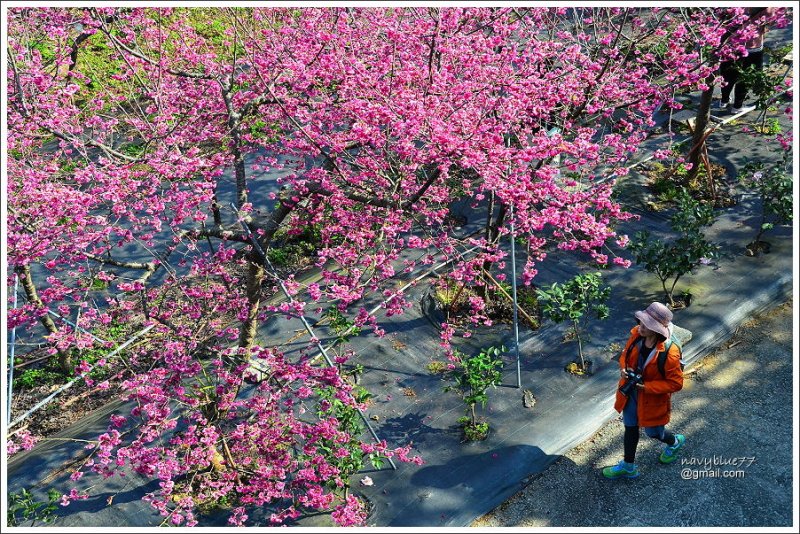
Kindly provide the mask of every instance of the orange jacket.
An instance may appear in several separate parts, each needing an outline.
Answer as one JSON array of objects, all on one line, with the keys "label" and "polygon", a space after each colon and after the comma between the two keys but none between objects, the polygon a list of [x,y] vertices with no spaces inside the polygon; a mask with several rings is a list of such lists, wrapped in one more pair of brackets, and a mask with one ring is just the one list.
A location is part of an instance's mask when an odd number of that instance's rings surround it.
[{"label": "orange jacket", "polygon": [[[645,365],[642,375],[644,387],[638,389],[638,405],[637,410],[639,425],[648,427],[664,425],[669,422],[671,410],[671,394],[683,388],[683,375],[680,364],[680,348],[673,343],[668,352],[665,364],[665,377],[659,372],[657,364],[657,353],[664,351],[664,341],[655,347],[656,353]],[[626,362],[628,350],[638,337],[638,325],[631,330],[631,335],[619,358],[620,369],[624,371],[625,367],[636,368],[639,353],[638,344],[632,348]],[[628,398],[617,390],[615,408],[618,412],[622,412]],[[626,378],[620,378],[619,388],[625,383]]]}]

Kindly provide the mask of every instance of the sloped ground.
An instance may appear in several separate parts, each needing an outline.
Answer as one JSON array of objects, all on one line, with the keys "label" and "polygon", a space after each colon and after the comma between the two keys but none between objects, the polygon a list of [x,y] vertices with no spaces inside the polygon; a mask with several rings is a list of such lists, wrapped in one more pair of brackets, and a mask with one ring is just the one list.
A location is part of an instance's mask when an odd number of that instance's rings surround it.
[{"label": "sloped ground", "polygon": [[680,459],[668,467],[658,463],[659,444],[643,435],[636,455],[642,476],[633,480],[606,480],[599,471],[602,467],[614,464],[621,458],[623,426],[619,418],[607,423],[592,438],[573,449],[530,483],[527,487],[493,511],[472,523],[476,527],[611,527],[630,526],[675,527],[789,527],[793,522],[792,423],[793,359],[793,307],[791,300],[742,325],[734,336],[718,350],[690,367],[684,390],[674,396],[672,429],[687,436],[687,443]]},{"label": "sloped ground", "polygon": [[[432,359],[439,359],[438,332],[418,307],[386,321],[387,338],[357,337],[351,345],[366,369],[361,383],[376,396],[367,414],[381,437],[394,446],[412,441],[428,464],[370,473],[375,485],[361,488],[356,477],[353,485],[372,504],[371,526],[465,526],[518,492],[527,482],[542,488],[526,508],[493,524],[491,517],[476,524],[530,525],[788,525],[791,507],[791,349],[779,363],[770,363],[776,373],[768,378],[753,365],[755,353],[761,359],[766,348],[745,353],[743,343],[731,348],[743,363],[720,363],[715,369],[729,370],[724,381],[708,368],[676,400],[675,427],[690,436],[685,455],[697,461],[755,457],[742,479],[681,480],[679,464],[664,469],[656,461],[656,448],[643,437],[639,458],[644,474],[639,480],[610,485],[597,473],[600,467],[617,462],[621,453],[621,422],[611,421],[617,436],[592,433],[612,415],[611,401],[618,374],[611,345],[625,341],[634,311],[661,297],[660,285],[654,277],[636,268],[608,272],[607,280],[615,289],[610,320],[593,325],[591,349],[596,360],[595,376],[588,380],[567,375],[562,367],[574,354],[574,343],[561,343],[562,329],[550,325],[535,333],[521,333],[522,384],[536,393],[536,409],[522,409],[522,392],[516,388],[513,362],[507,361],[503,387],[492,391],[485,415],[491,418],[492,432],[485,442],[462,444],[455,422],[464,409],[452,395],[443,395],[441,379],[425,369]],[[751,314],[783,301],[792,285],[792,253],[796,246],[789,227],[776,228],[765,237],[774,245],[771,254],[745,259],[743,246],[753,237],[758,203],[751,195],[743,195],[741,203],[725,210],[708,235],[722,244],[725,256],[715,268],[708,267],[682,279],[678,290],[689,288],[696,298],[691,307],[676,314],[676,323],[693,332],[685,353],[692,361],[731,343],[727,336]],[[156,526],[161,520],[140,498],[157,487],[157,482],[131,477],[123,479],[94,480],[96,497],[59,510],[58,527]],[[30,487],[39,495],[50,486],[65,492],[71,487],[68,471],[84,444],[62,440],[47,442],[8,461],[6,488],[11,492]],[[712,135],[709,152],[713,160],[734,170],[750,158],[773,158],[766,138],[744,135],[740,129],[753,119],[750,115]],[[108,413],[121,407],[113,403],[58,436],[92,439],[105,429]],[[308,341],[295,339],[299,323],[277,320],[264,325],[259,334],[276,342],[287,340],[288,349],[299,350]],[[477,348],[514,340],[509,325],[498,325],[463,342],[466,347]],[[578,269],[573,259],[553,262],[539,273],[543,283],[563,280]],[[633,226],[660,232],[666,227],[666,213],[652,213],[635,208],[644,217]],[[696,391],[701,387],[717,389],[714,415],[702,412],[711,408]],[[629,202],[643,187],[635,171],[630,180],[632,193],[623,195]],[[300,526],[329,526],[329,519],[317,515]],[[783,342],[792,343],[788,320],[782,327]],[[762,414],[779,407],[784,415],[776,418]],[[738,382],[746,386],[747,396],[732,386]],[[580,462],[572,457],[578,450],[587,455]],[[653,147],[662,147],[663,139],[653,138]],[[789,119],[781,116],[783,127],[790,128]],[[774,438],[780,447],[763,443]],[[753,411],[745,418],[744,406]]]},{"label": "sloped ground", "polygon": [[[361,488],[356,477],[354,487],[372,504],[369,526],[465,526],[514,495],[572,448],[590,438],[597,428],[614,415],[610,405],[618,374],[611,345],[624,342],[635,311],[662,297],[656,277],[635,268],[613,270],[604,278],[615,288],[610,321],[595,321],[591,331],[593,342],[584,346],[596,360],[595,376],[588,380],[564,374],[563,365],[574,356],[574,343],[561,343],[562,329],[550,325],[537,332],[521,332],[522,384],[534,392],[538,401],[534,410],[522,409],[522,391],[515,387],[514,364],[508,360],[502,387],[492,391],[485,415],[491,418],[492,431],[487,441],[463,444],[455,422],[464,409],[452,395],[443,395],[441,379],[425,370],[428,362],[439,357],[438,332],[418,307],[386,321],[387,340],[364,335],[353,339],[352,347],[366,368],[361,383],[376,396],[367,414],[380,437],[395,445],[411,442],[427,462],[424,466],[399,465],[397,471],[369,472],[375,485]],[[792,229],[784,226],[772,230],[766,238],[773,244],[772,253],[750,259],[743,256],[744,244],[753,238],[758,202],[746,195],[738,205],[722,210],[720,220],[708,231],[711,239],[723,245],[724,258],[714,267],[708,267],[682,279],[679,289],[690,288],[695,298],[690,308],[677,312],[675,322],[693,333],[684,353],[691,362],[726,344],[732,331],[752,314],[784,300],[792,285]],[[591,510],[617,525],[706,524],[709,505],[728,501],[729,511],[717,515],[718,525],[736,525],[766,517],[767,513],[747,503],[790,486],[790,459],[766,456],[748,469],[769,469],[772,485],[754,487],[752,495],[721,496],[703,485],[729,483],[743,480],[681,481],[677,465],[668,477],[647,477],[661,467],[643,439],[640,459],[645,473],[634,494],[608,497],[611,489],[595,476],[596,468],[618,461],[622,443],[612,439],[594,462],[548,489],[550,515],[561,508],[567,519]],[[131,476],[126,479],[93,480],[95,497],[58,510],[58,527],[156,526],[161,520],[141,497],[158,483]],[[772,427],[787,420],[745,426],[737,401],[726,401],[727,388],[719,402],[727,407],[724,415],[709,419],[691,417],[698,405],[676,406],[676,424],[691,437],[686,454],[695,454],[692,448],[711,443],[701,454],[722,456],[739,437],[743,442],[736,456],[753,457],[749,450],[752,439],[778,432]],[[66,493],[72,485],[68,472],[84,444],[62,439],[41,444],[28,453],[15,456],[7,465],[7,492],[30,487],[39,497],[49,486]],[[736,167],[747,157],[768,156],[764,140],[745,135],[733,126],[717,134],[713,155]],[[109,413],[121,406],[113,402],[98,413],[65,430],[57,437],[91,439],[104,431]],[[476,348],[514,341],[509,325],[497,325],[465,341],[463,346]],[[300,323],[281,320],[264,325],[261,335],[277,342],[294,338]],[[579,267],[566,257],[540,270],[543,281],[563,280]],[[664,230],[666,214],[642,211],[636,229]],[[660,501],[665,486],[681,504],[655,514],[652,504]],[[326,516],[307,517],[300,526],[330,526]],[[706,442],[707,423],[725,427],[717,438]],[[699,497],[688,499],[682,489],[691,484],[700,487]],[[777,389],[766,380],[760,390],[774,396]],[[637,174],[631,176],[632,195],[623,195],[628,202],[637,189]],[[296,351],[308,341],[294,340],[288,348]],[[750,368],[742,368],[747,380],[758,378]],[[782,440],[785,454],[791,443],[790,434]],[[789,411],[790,397],[777,400]],[[539,506],[533,517],[549,517]],[[422,287],[410,289],[420,298]],[[106,505],[111,495],[115,506]]]}]

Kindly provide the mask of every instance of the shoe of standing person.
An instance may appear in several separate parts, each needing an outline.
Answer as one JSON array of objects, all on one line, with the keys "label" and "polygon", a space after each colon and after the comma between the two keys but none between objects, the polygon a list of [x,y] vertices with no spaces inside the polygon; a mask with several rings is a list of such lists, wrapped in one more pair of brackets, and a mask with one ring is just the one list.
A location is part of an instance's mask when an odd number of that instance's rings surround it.
[{"label": "shoe of standing person", "polygon": [[756,109],[756,105],[746,105],[748,106],[743,106],[740,108],[735,107],[731,107],[731,113],[735,114],[746,113]]},{"label": "shoe of standing person", "polygon": [[622,459],[617,465],[604,468],[602,471],[603,476],[610,479],[627,478],[634,478],[638,477],[640,473],[636,464],[626,462]]},{"label": "shoe of standing person", "polygon": [[677,434],[675,437],[675,443],[671,446],[667,446],[661,454],[658,460],[662,463],[667,464],[671,463],[676,460],[678,456],[678,452],[684,445],[686,440],[685,436],[681,434]]}]

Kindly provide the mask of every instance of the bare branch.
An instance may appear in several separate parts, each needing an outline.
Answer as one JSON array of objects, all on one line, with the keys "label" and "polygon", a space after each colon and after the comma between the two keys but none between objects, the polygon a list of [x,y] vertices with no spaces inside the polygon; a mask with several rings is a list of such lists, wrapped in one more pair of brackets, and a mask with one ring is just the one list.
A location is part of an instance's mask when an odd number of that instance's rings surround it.
[{"label": "bare branch", "polygon": [[132,157],[117,151],[110,147],[93,139],[81,140],[75,137],[69,136],[57,130],[52,129],[46,126],[41,126],[44,130],[50,133],[54,136],[76,146],[82,143],[88,146],[98,148],[104,152],[108,156],[122,159],[128,162],[138,162],[143,161],[143,158]]},{"label": "bare branch", "polygon": [[[100,29],[111,41],[115,46],[133,56],[152,65],[157,65],[157,63],[139,51],[132,49],[113,36],[104,23],[100,25]],[[214,77],[206,74],[189,72],[181,70],[166,69],[167,72],[173,75],[186,78],[212,80],[214,80]]]},{"label": "bare branch", "polygon": [[94,254],[86,253],[85,256],[90,259],[99,263],[124,268],[142,270],[153,271],[157,268],[155,262],[129,262],[117,260],[110,257],[99,256]]}]

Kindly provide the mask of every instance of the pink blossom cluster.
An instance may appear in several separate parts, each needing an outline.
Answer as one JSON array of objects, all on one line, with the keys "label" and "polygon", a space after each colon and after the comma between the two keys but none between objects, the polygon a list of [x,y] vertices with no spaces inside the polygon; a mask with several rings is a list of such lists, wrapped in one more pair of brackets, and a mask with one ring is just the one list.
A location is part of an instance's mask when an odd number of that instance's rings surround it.
[{"label": "pink blossom cluster", "polygon": [[22,430],[17,432],[14,438],[7,439],[7,448],[6,453],[8,457],[15,454],[21,450],[32,450],[38,440],[28,430]]},{"label": "pink blossom cluster", "polygon": [[[15,61],[9,72],[9,158],[9,258],[12,266],[43,265],[47,286],[40,294],[43,305],[84,302],[86,279],[107,280],[122,292],[141,292],[147,282],[119,280],[114,268],[125,261],[124,250],[134,247],[154,258],[143,267],[156,270],[179,254],[189,265],[195,260],[200,232],[188,231],[196,224],[208,226],[218,179],[232,168],[243,213],[251,211],[244,154],[254,153],[253,169],[285,172],[280,202],[288,212],[272,219],[296,230],[324,222],[317,264],[324,269],[324,283],[309,289],[309,300],[330,299],[345,308],[394,277],[404,249],[440,250],[446,258],[458,252],[454,238],[442,224],[453,201],[471,197],[478,205],[490,196],[504,206],[514,205],[515,232],[529,242],[523,280],[532,281],[551,241],[561,249],[587,252],[601,265],[610,259],[598,250],[616,236],[615,224],[628,217],[610,197],[613,178],[625,172],[624,164],[645,137],[657,105],[680,107],[672,98],[676,88],[699,88],[716,65],[696,51],[711,46],[720,60],[735,56],[763,24],[786,24],[785,9],[768,20],[750,24],[746,9],[625,8],[435,9],[302,9],[263,8],[246,10],[247,30],[237,34],[225,22],[233,15],[220,9],[225,41],[243,50],[233,61],[222,60],[223,51],[193,25],[188,9],[12,9],[9,20],[9,49]],[[89,44],[103,43],[117,69],[113,82],[89,91],[82,61],[72,64],[72,53],[85,54]],[[475,265],[503,256],[492,239],[477,257],[458,261],[453,276],[472,277]],[[43,312],[31,302],[11,317],[15,324],[31,323]],[[401,313],[407,304],[401,294],[387,299],[387,313]],[[238,228],[225,233],[216,228],[214,238],[245,240]],[[144,149],[137,156],[119,150],[119,140]],[[48,55],[28,44],[38,39],[46,40]],[[300,314],[300,302],[274,311]],[[417,264],[405,260],[405,273]],[[650,52],[665,45],[664,54]]]},{"label": "pink blossom cluster", "polygon": [[237,525],[247,519],[246,508],[276,508],[270,520],[277,524],[297,517],[305,510],[332,510],[334,519],[342,525],[356,524],[364,519],[362,505],[351,496],[339,504],[341,491],[349,485],[349,476],[354,475],[341,460],[381,457],[419,464],[423,461],[412,454],[410,446],[391,448],[384,442],[368,444],[348,432],[330,409],[332,403],[358,410],[351,394],[352,385],[343,379],[335,368],[322,368],[305,363],[291,364],[275,349],[251,348],[251,357],[270,377],[260,382],[246,398],[240,395],[244,373],[241,366],[231,370],[219,359],[202,362],[198,368],[175,370],[167,366],[142,375],[124,385],[137,405],[131,416],[138,420],[138,437],[124,442],[118,429],[127,422],[125,417],[114,415],[108,430],[91,446],[94,452],[72,479],[79,480],[84,471],[107,476],[124,475],[123,467],[158,479],[160,488],[145,499],[173,524],[197,525],[196,509],[199,504],[224,499],[237,504],[229,521]]}]

